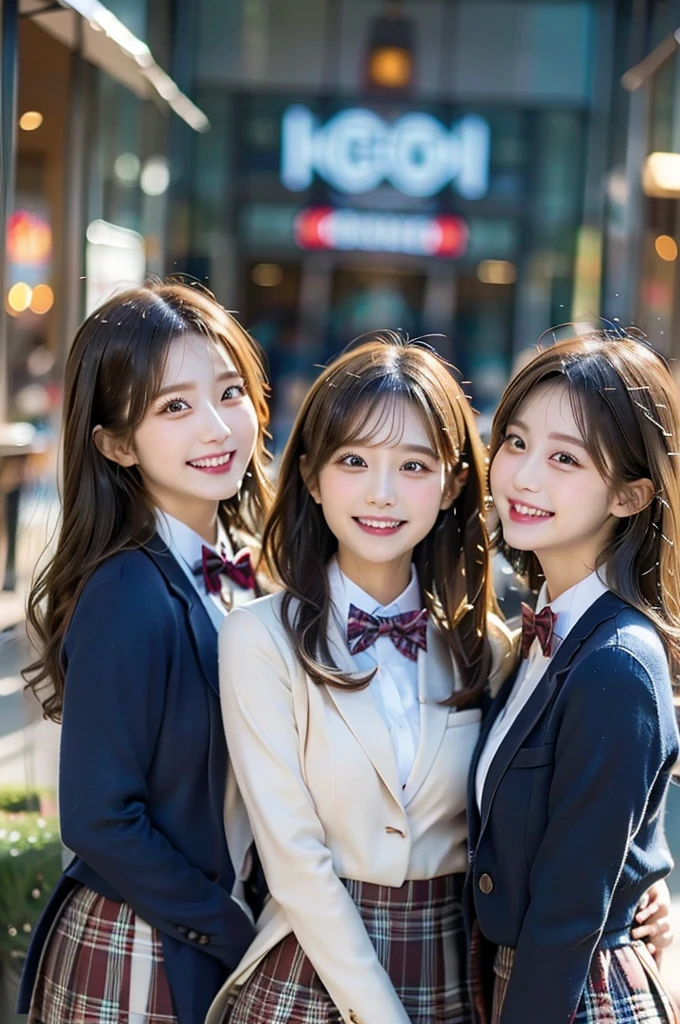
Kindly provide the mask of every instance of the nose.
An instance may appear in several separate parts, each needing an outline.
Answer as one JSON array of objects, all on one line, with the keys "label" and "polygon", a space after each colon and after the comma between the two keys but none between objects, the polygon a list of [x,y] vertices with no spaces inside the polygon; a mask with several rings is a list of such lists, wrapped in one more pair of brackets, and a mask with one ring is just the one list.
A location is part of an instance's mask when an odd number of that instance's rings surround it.
[{"label": "nose", "polygon": [[517,490],[522,490],[537,493],[541,488],[539,478],[537,459],[528,453],[516,459],[514,478],[514,484]]},{"label": "nose", "polygon": [[369,486],[366,497],[367,503],[378,508],[388,508],[396,505],[396,491],[391,473],[387,472],[377,472],[370,477]]},{"label": "nose", "polygon": [[224,419],[221,410],[215,406],[212,402],[208,402],[205,407],[201,433],[201,441],[206,444],[216,443],[217,444],[224,443],[231,435],[232,431]]}]

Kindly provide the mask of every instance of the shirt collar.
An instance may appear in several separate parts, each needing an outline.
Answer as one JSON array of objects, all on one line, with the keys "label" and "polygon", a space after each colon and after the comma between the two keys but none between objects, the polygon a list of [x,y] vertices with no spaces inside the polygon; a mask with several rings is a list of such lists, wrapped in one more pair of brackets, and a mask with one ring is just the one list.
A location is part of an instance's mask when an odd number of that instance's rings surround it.
[{"label": "shirt collar", "polygon": [[184,523],[165,512],[159,511],[156,516],[157,532],[175,556],[180,558],[188,565],[191,570],[202,560],[202,550],[203,546],[213,549],[225,557],[232,559],[233,555],[232,547],[227,532],[222,523],[218,518],[217,539],[215,546],[210,545],[197,533]]},{"label": "shirt collar", "polygon": [[536,608],[537,613],[548,605],[557,617],[554,629],[555,634],[562,640],[566,637],[575,624],[600,596],[608,591],[604,567],[601,567],[567,590],[552,602],[547,602],[547,583],[543,584],[539,593]]},{"label": "shirt collar", "polygon": [[339,621],[343,623],[347,621],[350,604],[371,615],[390,616],[421,610],[423,605],[416,568],[412,564],[410,581],[404,591],[390,604],[383,606],[345,575],[340,569],[335,556],[329,564],[327,569],[331,600]]}]

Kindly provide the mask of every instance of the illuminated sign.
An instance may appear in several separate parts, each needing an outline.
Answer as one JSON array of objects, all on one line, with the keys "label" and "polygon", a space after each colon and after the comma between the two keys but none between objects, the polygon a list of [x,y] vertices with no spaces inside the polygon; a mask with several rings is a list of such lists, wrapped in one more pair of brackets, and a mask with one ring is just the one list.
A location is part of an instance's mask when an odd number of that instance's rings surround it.
[{"label": "illuminated sign", "polygon": [[490,133],[488,121],[476,115],[467,115],[449,129],[430,114],[413,112],[388,122],[369,109],[353,108],[341,111],[321,127],[308,107],[295,105],[285,109],[282,122],[281,165],[281,182],[290,191],[302,191],[310,186],[315,173],[336,189],[347,194],[369,192],[387,181],[404,194],[416,197],[431,197],[449,184],[465,199],[478,199],[488,192]]},{"label": "illuminated sign", "polygon": [[303,249],[356,250],[399,253],[453,258],[461,256],[467,248],[468,229],[464,219],[453,216],[441,216],[435,217],[319,207],[303,209],[296,217],[294,227],[296,243]]}]

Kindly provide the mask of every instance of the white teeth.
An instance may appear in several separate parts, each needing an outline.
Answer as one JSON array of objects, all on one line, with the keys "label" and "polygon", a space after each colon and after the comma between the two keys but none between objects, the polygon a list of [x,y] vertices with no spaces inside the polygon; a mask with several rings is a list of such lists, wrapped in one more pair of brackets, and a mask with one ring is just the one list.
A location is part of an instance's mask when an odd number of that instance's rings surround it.
[{"label": "white teeth", "polygon": [[205,459],[193,460],[189,464],[197,468],[213,468],[227,464],[231,458],[231,452],[222,456]]},{"label": "white teeth", "polygon": [[539,509],[515,503],[511,503],[517,512],[522,515],[538,517],[550,517],[551,513],[540,510]]},{"label": "white teeth", "polygon": [[371,528],[384,529],[393,529],[401,525],[401,521],[390,521],[366,519],[358,517],[358,522]]}]

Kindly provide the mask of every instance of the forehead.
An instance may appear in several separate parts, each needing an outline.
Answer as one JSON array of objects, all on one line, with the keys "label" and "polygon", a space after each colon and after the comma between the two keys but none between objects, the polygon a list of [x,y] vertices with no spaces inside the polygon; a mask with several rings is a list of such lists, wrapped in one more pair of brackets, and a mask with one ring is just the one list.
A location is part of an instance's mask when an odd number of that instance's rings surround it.
[{"label": "forehead", "polygon": [[226,372],[240,372],[226,347],[196,332],[188,332],[172,339],[169,344],[163,375],[163,384],[184,381],[188,382],[207,377],[215,377]]},{"label": "forehead", "polygon": [[422,416],[418,409],[404,397],[396,397],[392,399],[382,398],[374,402],[359,414],[351,432],[357,436],[357,441],[369,446],[393,447],[398,445],[411,444],[424,446],[430,444],[430,439]]},{"label": "forehead", "polygon": [[574,397],[565,384],[557,381],[551,381],[537,385],[519,404],[511,417],[511,421],[521,421],[534,430],[548,433],[553,432],[568,433],[580,437],[582,433],[574,409]]}]

